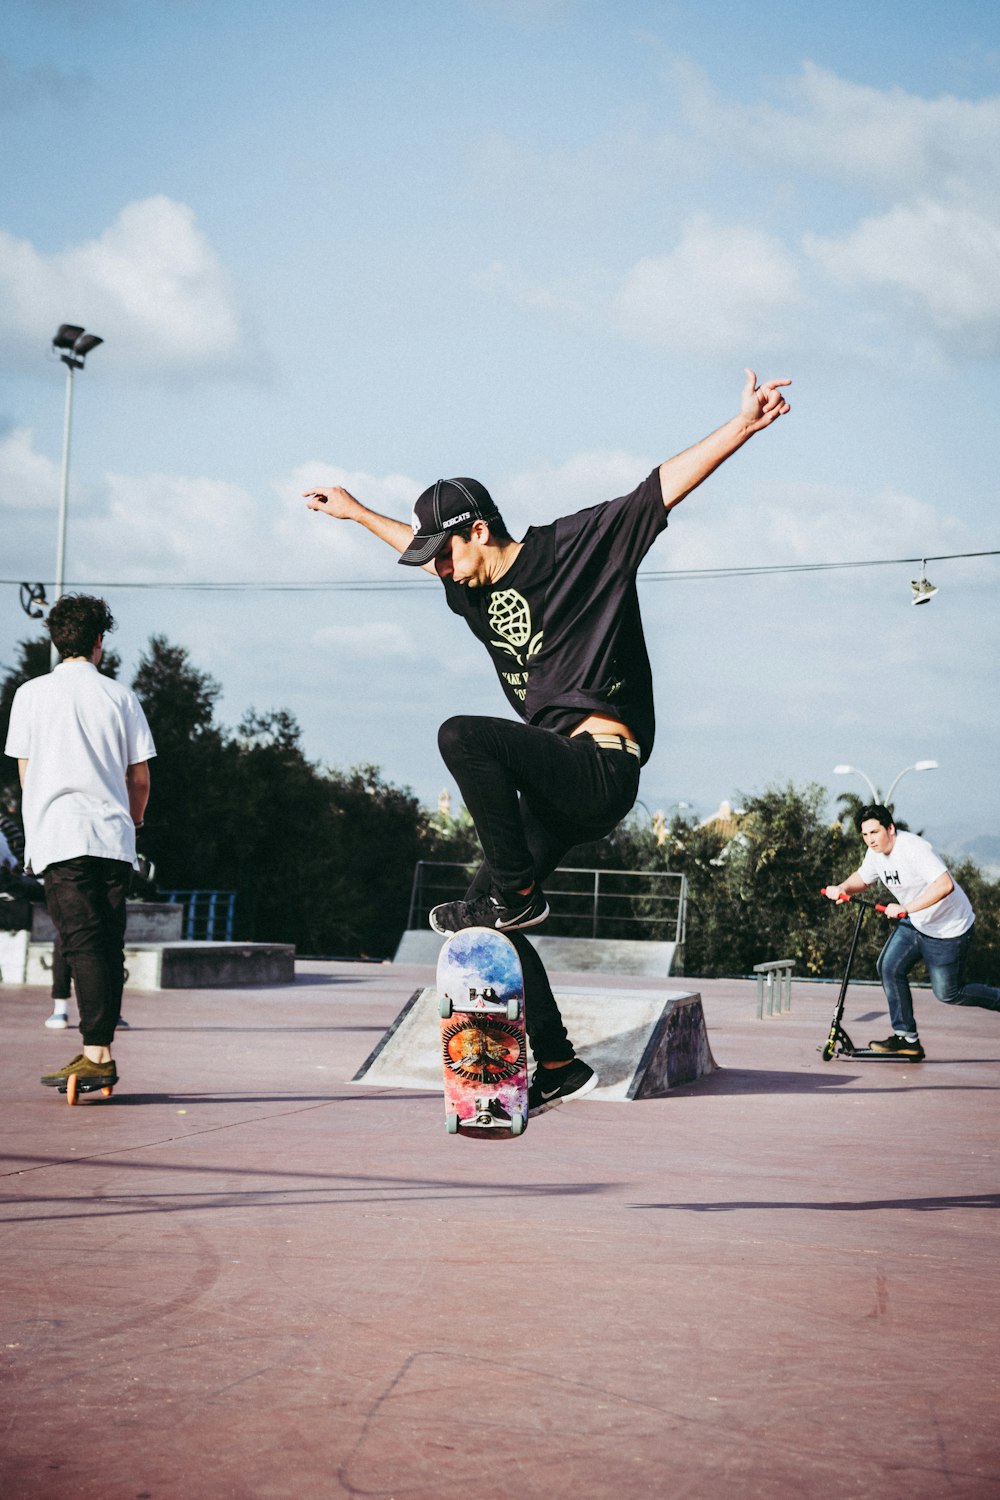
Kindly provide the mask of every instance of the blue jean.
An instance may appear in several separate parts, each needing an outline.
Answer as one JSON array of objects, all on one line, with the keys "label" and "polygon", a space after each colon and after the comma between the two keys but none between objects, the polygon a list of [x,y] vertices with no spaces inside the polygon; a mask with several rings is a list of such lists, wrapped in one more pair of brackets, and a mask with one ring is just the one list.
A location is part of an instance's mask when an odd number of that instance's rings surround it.
[{"label": "blue jean", "polygon": [[943,1003],[1000,1011],[1000,989],[977,983],[965,984],[964,978],[967,956],[973,938],[974,926],[956,938],[936,938],[919,932],[907,918],[902,918],[895,926],[879,957],[877,968],[888,1002],[893,1031],[899,1033],[916,1031],[908,974],[921,958],[926,963],[934,996]]},{"label": "blue jean", "polygon": [[[549,730],[498,718],[459,716],[444,722],[439,733],[439,749],[461,792],[486,856],[467,894],[467,900],[489,889],[494,882],[506,891],[525,887],[533,880],[544,881],[572,846],[604,837],[629,813],[638,792],[639,760],[626,752],[600,748],[588,733],[569,738]],[[520,955],[524,975],[526,1028],[536,1062],[569,1061],[574,1055],[542,961],[525,933],[515,930],[507,933]]]}]

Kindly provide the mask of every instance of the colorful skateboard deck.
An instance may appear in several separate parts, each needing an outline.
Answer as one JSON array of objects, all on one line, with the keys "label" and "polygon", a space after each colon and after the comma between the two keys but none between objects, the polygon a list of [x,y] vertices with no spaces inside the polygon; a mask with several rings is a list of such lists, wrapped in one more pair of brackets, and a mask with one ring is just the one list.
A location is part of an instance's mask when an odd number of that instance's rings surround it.
[{"label": "colorful skateboard deck", "polygon": [[522,967],[517,952],[507,937],[491,928],[475,927],[459,931],[445,941],[438,960],[437,973],[447,1131],[483,1138],[507,1138],[524,1133],[528,1118],[527,1042],[525,1029]]}]

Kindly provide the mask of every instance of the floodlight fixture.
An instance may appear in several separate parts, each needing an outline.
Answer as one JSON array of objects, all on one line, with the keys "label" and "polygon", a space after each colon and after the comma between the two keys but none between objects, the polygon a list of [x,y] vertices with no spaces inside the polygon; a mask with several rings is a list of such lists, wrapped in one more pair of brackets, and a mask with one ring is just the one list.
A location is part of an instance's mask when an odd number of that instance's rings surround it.
[{"label": "floodlight fixture", "polygon": [[52,341],[54,347],[58,349],[72,349],[79,338],[84,335],[85,331],[81,326],[69,324],[61,324]]},{"label": "floodlight fixture", "polygon": [[83,368],[87,354],[103,342],[103,338],[88,332],[80,325],[62,324],[51,342],[56,351],[63,350],[59,357],[70,370]]}]

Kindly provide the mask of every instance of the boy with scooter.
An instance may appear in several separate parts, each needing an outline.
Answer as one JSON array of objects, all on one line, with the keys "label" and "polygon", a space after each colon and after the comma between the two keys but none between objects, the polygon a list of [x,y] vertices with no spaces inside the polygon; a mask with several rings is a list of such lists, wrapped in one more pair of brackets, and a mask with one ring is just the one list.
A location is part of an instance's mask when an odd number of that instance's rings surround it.
[{"label": "boy with scooter", "polygon": [[893,1033],[885,1041],[869,1043],[871,1052],[919,1061],[925,1056],[917,1030],[908,975],[921,958],[925,962],[934,994],[943,1003],[1000,1011],[1000,989],[964,981],[975,918],[969,899],[925,838],[896,828],[890,808],[874,803],[861,810],[855,822],[868,850],[859,868],[839,884],[826,885],[823,892],[832,902],[855,896],[880,879],[894,898],[884,909],[885,917],[898,919],[879,957],[877,968],[888,1002]]}]

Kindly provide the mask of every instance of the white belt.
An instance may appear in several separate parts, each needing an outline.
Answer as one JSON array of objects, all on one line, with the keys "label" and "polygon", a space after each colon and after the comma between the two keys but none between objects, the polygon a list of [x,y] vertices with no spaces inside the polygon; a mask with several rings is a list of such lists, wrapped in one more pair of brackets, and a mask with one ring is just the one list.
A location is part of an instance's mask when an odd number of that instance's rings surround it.
[{"label": "white belt", "polygon": [[619,751],[623,751],[637,758],[641,758],[639,745],[634,741],[620,734],[602,733],[597,733],[590,731],[590,735],[594,742],[603,749]]}]

